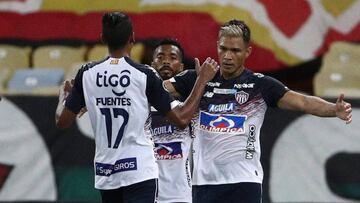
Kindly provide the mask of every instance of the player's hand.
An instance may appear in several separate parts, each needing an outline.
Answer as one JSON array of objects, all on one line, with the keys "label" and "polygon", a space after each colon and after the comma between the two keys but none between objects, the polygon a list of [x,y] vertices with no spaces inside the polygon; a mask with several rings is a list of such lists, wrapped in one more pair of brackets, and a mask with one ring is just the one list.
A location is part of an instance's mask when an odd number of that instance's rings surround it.
[{"label": "player's hand", "polygon": [[80,111],[77,116],[78,116],[78,118],[82,117],[87,111],[87,108],[85,107],[83,107]]},{"label": "player's hand", "polygon": [[347,125],[348,124],[351,123],[352,119],[352,113],[351,115],[352,109],[351,104],[344,101],[344,94],[340,94],[336,102],[336,116],[341,119],[345,121]]},{"label": "player's hand", "polygon": [[203,62],[204,63],[200,66],[199,58],[195,58],[195,68],[198,74],[198,76],[201,80],[202,82],[206,83],[210,81],[215,75],[219,69],[220,68],[217,62],[213,59],[209,57]]},{"label": "player's hand", "polygon": [[63,101],[67,98],[71,91],[74,83],[74,80],[72,79],[70,80],[65,80],[61,86],[60,85],[59,96],[59,101]]}]

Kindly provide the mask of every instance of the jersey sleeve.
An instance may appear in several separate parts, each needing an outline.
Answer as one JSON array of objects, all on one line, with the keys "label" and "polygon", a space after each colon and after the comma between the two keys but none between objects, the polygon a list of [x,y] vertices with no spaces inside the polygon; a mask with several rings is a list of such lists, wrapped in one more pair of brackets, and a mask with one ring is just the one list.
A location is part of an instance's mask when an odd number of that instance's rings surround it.
[{"label": "jersey sleeve", "polygon": [[66,107],[74,113],[77,114],[81,109],[81,108],[85,107],[85,102],[83,90],[82,81],[83,73],[85,66],[78,71],[74,81],[74,85],[71,92],[67,98],[65,104]]},{"label": "jersey sleeve", "polygon": [[186,70],[182,72],[170,79],[170,81],[173,85],[176,91],[183,97],[187,98],[190,94],[195,83],[197,78],[197,74],[195,70]]},{"label": "jersey sleeve", "polygon": [[163,86],[163,81],[160,77],[156,72],[155,70],[150,67],[149,66],[149,70],[147,74],[147,80],[146,93],[149,103],[158,111],[162,114],[164,115],[172,109],[171,107],[174,100],[173,98],[168,91],[167,92]]},{"label": "jersey sleeve", "polygon": [[278,102],[289,89],[282,83],[274,78],[268,76],[264,76],[262,79],[261,85],[262,87],[262,94],[264,99],[268,106],[275,107],[276,107]]}]

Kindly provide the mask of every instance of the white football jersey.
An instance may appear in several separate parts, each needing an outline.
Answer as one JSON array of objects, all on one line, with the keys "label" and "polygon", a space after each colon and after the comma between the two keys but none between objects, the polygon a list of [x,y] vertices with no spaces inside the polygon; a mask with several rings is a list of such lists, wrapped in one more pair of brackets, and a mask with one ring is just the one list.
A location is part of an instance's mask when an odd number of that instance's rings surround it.
[{"label": "white football jersey", "polygon": [[155,158],[153,148],[153,144],[150,133],[145,131],[144,127],[150,107],[149,103],[157,108],[161,113],[166,114],[171,108],[172,98],[162,85],[162,81],[153,68],[135,63],[128,57],[118,58],[114,58],[108,57],[102,61],[93,63],[86,64],[81,68],[76,76],[73,89],[66,102],[65,106],[75,113],[78,113],[82,107],[86,107],[88,111],[95,137],[96,148],[94,161],[95,173],[95,187],[98,189],[114,189],[151,179],[158,178],[158,168],[155,162]]},{"label": "white football jersey", "polygon": [[[245,69],[240,76],[227,80],[222,77],[219,73],[209,82],[208,82],[199,106],[199,112],[195,115],[196,121],[194,127],[193,159],[194,163],[193,174],[193,185],[209,185],[228,184],[244,182],[249,182],[262,183],[263,177],[263,171],[260,160],[261,151],[260,144],[260,131],[264,118],[268,106],[276,106],[277,102],[288,90],[283,84],[273,78],[256,73],[254,73],[249,70]],[[196,71],[188,71],[171,79],[177,91],[184,96],[189,94],[196,79]]]},{"label": "white football jersey", "polygon": [[189,160],[189,156],[192,140],[190,130],[190,126],[182,130],[170,123],[168,119],[152,108],[150,117],[146,127],[152,134],[155,145],[154,150],[159,168],[158,193],[158,203],[181,202],[185,202],[189,203],[192,202],[191,178]]}]

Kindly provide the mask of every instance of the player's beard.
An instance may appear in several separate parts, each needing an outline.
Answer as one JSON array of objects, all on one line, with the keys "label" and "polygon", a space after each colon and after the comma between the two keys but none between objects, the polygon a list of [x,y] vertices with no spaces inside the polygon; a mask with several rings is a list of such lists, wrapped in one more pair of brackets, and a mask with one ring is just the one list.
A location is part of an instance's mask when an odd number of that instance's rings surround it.
[{"label": "player's beard", "polygon": [[160,67],[159,71],[158,71],[163,80],[166,80],[174,76],[174,72],[172,68],[171,67],[167,65],[164,65]]}]

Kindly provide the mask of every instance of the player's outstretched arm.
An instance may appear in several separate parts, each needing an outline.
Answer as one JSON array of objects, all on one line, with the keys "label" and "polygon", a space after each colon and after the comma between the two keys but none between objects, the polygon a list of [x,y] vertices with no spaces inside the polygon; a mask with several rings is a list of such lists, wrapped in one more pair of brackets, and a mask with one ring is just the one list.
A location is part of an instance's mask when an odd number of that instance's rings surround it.
[{"label": "player's outstretched arm", "polygon": [[170,119],[170,121],[177,125],[178,127],[183,128],[187,127],[191,120],[194,114],[198,109],[198,106],[204,90],[207,83],[214,77],[216,73],[219,69],[219,67],[216,61],[210,58],[207,58],[204,63],[200,66],[199,62],[200,61],[196,60],[196,64],[199,68],[199,73],[193,88],[189,96],[182,105],[179,105],[168,112],[166,116]]},{"label": "player's outstretched arm", "polygon": [[332,103],[325,100],[319,97],[306,95],[293,91],[287,91],[284,95],[278,102],[278,107],[283,109],[292,110],[302,111],[306,113],[322,117],[337,117],[342,120],[344,120],[348,125],[352,120],[352,113],[351,115],[352,109],[350,103],[344,101],[344,94],[340,94],[338,98],[336,103]]},{"label": "player's outstretched arm", "polygon": [[73,85],[73,80],[66,80],[61,86],[59,92],[59,100],[56,111],[55,116],[56,127],[63,129],[70,127],[75,120],[76,116],[76,114],[71,111],[66,107],[65,107],[64,103],[66,99],[70,93]]}]

